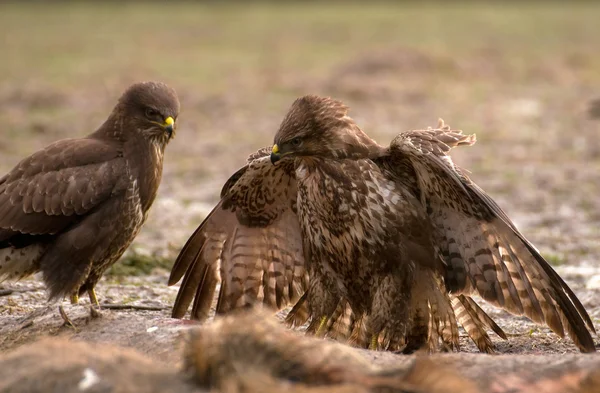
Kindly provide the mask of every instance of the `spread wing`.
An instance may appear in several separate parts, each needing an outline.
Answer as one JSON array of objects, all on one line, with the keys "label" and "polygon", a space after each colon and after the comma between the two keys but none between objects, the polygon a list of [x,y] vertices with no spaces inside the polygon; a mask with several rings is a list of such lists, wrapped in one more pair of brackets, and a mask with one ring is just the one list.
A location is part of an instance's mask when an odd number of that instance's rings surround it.
[{"label": "spread wing", "polygon": [[264,304],[279,309],[297,300],[304,291],[308,280],[304,264],[301,233],[296,211],[296,184],[291,160],[283,160],[274,166],[270,161],[267,150],[262,149],[251,157],[248,164],[239,170],[227,181],[221,193],[222,199],[189,239],[177,258],[170,275],[169,286],[183,278],[172,313],[173,317],[180,318],[184,316],[193,299],[191,318],[203,320],[208,317],[217,283],[221,281],[216,312],[223,313],[235,308],[249,306],[261,298]]},{"label": "spread wing", "polygon": [[21,161],[13,170],[0,179],[0,247],[27,242],[27,237],[31,235],[50,235],[58,233],[106,199],[114,192],[124,164],[116,147],[100,140],[84,138],[85,139],[65,139],[55,143]]},{"label": "spread wing", "polygon": [[413,131],[401,134],[391,143],[389,155],[380,162],[391,170],[395,167],[405,169],[396,163],[409,160],[414,172],[398,174],[416,176],[418,194],[428,213],[435,230],[435,242],[446,263],[445,279],[448,290],[454,293],[472,294],[477,293],[485,300],[514,314],[524,315],[538,323],[546,323],[551,329],[562,337],[566,331],[582,351],[591,352],[595,350],[593,341],[588,329],[595,331],[589,316],[573,292],[544,259],[533,245],[520,233],[508,217],[490,197],[467,177],[461,169],[455,166],[446,154],[454,146],[474,144],[474,136],[465,136],[459,131],[454,131],[441,123],[440,128],[433,130]]}]

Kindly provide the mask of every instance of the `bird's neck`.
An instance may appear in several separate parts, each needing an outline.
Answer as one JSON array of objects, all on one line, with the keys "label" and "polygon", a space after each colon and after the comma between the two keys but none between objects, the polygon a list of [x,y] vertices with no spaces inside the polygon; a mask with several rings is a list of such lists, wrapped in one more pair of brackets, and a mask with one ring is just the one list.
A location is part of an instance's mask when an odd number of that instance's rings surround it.
[{"label": "bird's neck", "polygon": [[100,139],[105,139],[117,143],[123,143],[125,138],[123,131],[125,126],[123,118],[116,113],[118,111],[114,111],[107,119],[91,136]]},{"label": "bird's neck", "polygon": [[113,113],[97,131],[93,135],[94,137],[108,140],[112,143],[116,144],[118,149],[122,152],[122,156],[126,161],[126,165],[130,173],[131,179],[137,179],[137,187],[139,191],[139,196],[143,211],[146,213],[154,201],[162,176],[164,150],[167,140],[150,140],[134,130],[126,129],[128,126],[122,117]]},{"label": "bird's neck", "polygon": [[124,143],[124,149],[125,153],[124,157],[128,160],[127,164],[134,178],[138,179],[139,194],[140,200],[144,213],[148,211],[154,201],[161,181],[163,168],[164,144],[162,144],[142,138],[132,138]]}]

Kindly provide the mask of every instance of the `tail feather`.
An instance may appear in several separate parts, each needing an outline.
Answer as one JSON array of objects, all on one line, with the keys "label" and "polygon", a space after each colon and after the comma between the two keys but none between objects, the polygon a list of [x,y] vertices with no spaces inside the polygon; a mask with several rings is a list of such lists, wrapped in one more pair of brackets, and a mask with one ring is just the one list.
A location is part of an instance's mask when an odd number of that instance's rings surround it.
[{"label": "tail feather", "polygon": [[431,331],[437,331],[430,341],[430,345],[434,345],[433,338],[438,337],[441,339],[444,349],[449,350],[458,350],[460,349],[458,328],[456,318],[449,299],[447,296],[436,296],[430,298],[429,303],[430,304],[431,318],[430,322],[432,325]]},{"label": "tail feather", "polygon": [[38,271],[39,269],[39,260],[46,248],[40,244],[33,244],[19,249],[11,247],[8,247],[0,249],[0,282],[7,280],[16,281],[24,278]]},{"label": "tail feather", "polygon": [[506,340],[506,336],[500,328],[471,298],[461,295],[452,297],[451,301],[458,320],[465,330],[471,339],[476,345],[481,352],[491,353],[495,353],[495,347],[486,331],[483,327],[487,326],[491,328],[500,336]]},{"label": "tail feather", "polygon": [[[450,263],[447,278],[450,290],[457,293],[468,294],[476,292],[486,301],[517,315],[525,315],[536,323],[545,324],[558,335],[562,337],[567,333],[582,352],[594,352],[595,348],[593,340],[588,329],[595,333],[589,316],[568,286],[529,243],[511,227],[503,224],[500,218],[495,218],[488,222],[479,222],[475,225],[467,220],[463,220],[447,214],[446,221],[454,223],[453,230],[462,233],[448,240],[446,260]],[[459,286],[454,285],[463,281]],[[467,271],[462,274],[461,269]]]},{"label": "tail feather", "polygon": [[338,341],[348,341],[355,327],[356,321],[356,316],[352,310],[348,302],[342,299],[328,324],[328,337],[329,337]]},{"label": "tail feather", "polygon": [[307,301],[307,292],[305,292],[296,303],[289,312],[286,317],[285,322],[292,327],[299,327],[307,323],[310,318],[310,314]]}]

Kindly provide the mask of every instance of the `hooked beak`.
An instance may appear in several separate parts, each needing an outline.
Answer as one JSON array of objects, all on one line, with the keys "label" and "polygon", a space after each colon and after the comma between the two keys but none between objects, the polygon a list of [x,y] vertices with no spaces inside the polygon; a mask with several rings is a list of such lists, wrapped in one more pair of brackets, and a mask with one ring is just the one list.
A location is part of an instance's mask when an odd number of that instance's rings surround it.
[{"label": "hooked beak", "polygon": [[270,161],[271,159],[272,164],[274,164],[281,159],[281,156],[279,152],[279,148],[277,144],[274,144],[272,150],[272,152],[270,156]]},{"label": "hooked beak", "polygon": [[168,134],[169,138],[171,138],[173,134],[174,130],[174,126],[175,122],[173,118],[171,117],[167,117],[162,125],[165,130]]}]

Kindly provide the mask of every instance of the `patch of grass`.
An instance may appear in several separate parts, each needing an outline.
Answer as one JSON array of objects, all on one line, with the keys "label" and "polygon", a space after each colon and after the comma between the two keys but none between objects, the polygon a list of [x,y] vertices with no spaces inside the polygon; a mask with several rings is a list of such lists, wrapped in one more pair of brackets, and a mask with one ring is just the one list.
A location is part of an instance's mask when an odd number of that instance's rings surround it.
[{"label": "patch of grass", "polygon": [[114,277],[133,276],[141,276],[150,274],[154,269],[159,268],[167,270],[171,269],[173,263],[173,259],[139,253],[138,251],[132,250],[124,256],[107,271],[106,275]]},{"label": "patch of grass", "polygon": [[[499,66],[523,80],[531,78],[531,61],[552,53],[561,53],[561,61],[572,62],[584,53],[584,61],[576,61],[577,69],[593,77],[596,73],[599,55],[587,51],[596,41],[600,28],[596,22],[598,6],[591,4],[546,4],[542,6],[485,4],[466,6],[435,4],[426,5],[378,4],[368,6],[329,4],[278,4],[214,6],[191,3],[148,4],[70,3],[48,5],[6,4],[0,14],[0,31],[6,38],[0,45],[5,60],[0,65],[0,81],[28,80],[33,76],[62,86],[101,85],[118,74],[162,76],[182,85],[194,84],[206,89],[224,90],[231,87],[229,76],[251,75],[268,68],[289,75],[289,71],[305,70],[316,75],[347,57],[359,54],[366,48],[416,48],[430,53],[449,55],[463,63],[479,50],[500,62]],[[165,23],[165,15],[169,15],[169,23]]]},{"label": "patch of grass", "polygon": [[542,253],[542,256],[553,266],[559,266],[563,265],[567,262],[566,258],[563,254],[555,253]]},{"label": "patch of grass", "polygon": [[532,328],[528,331],[528,334],[530,337],[534,335],[534,334],[539,332],[539,329],[536,327]]}]

